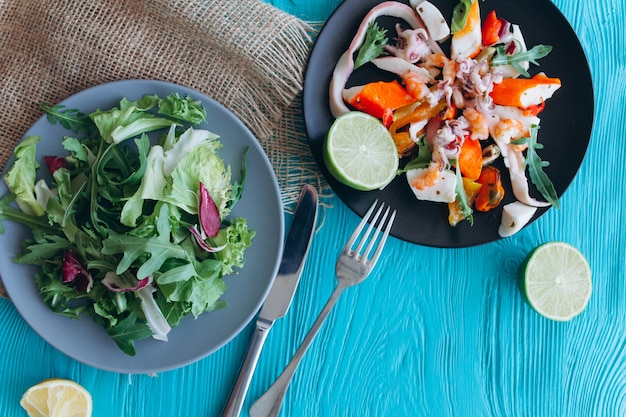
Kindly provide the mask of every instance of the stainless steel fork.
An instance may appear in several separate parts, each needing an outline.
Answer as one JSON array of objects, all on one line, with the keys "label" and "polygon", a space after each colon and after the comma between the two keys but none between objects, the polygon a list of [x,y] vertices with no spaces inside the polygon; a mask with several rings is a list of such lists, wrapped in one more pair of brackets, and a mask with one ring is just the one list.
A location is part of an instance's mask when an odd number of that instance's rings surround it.
[{"label": "stainless steel fork", "polygon": [[[283,372],[270,388],[253,404],[250,410],[250,417],[277,417],[282,406],[283,400],[295,371],[308,348],[343,291],[347,288],[360,283],[365,280],[376,264],[380,256],[396,215],[396,211],[392,210],[383,203],[374,214],[378,202],[376,200],[369,209],[343,249],[337,260],[336,268],[337,284],[332,294],[299,348]],[[369,220],[369,226],[358,242],[356,242]],[[370,258],[370,253],[375,248],[373,254]]]}]

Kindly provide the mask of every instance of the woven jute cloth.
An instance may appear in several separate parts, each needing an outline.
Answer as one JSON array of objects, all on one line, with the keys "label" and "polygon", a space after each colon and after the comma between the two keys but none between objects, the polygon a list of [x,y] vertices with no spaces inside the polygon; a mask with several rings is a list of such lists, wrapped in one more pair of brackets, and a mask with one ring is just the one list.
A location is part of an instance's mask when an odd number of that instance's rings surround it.
[{"label": "woven jute cloth", "polygon": [[213,98],[240,118],[259,140],[275,170],[286,209],[292,207],[304,183],[314,183],[323,194],[326,186],[320,176],[307,144],[303,126],[301,104],[304,70],[315,31],[310,25],[259,0],[2,0],[0,4],[0,86],[2,101],[0,147],[0,161],[2,168],[27,129],[42,115],[39,104],[43,102],[56,103],[91,86],[122,79],[147,79],[168,81],[192,88]]}]

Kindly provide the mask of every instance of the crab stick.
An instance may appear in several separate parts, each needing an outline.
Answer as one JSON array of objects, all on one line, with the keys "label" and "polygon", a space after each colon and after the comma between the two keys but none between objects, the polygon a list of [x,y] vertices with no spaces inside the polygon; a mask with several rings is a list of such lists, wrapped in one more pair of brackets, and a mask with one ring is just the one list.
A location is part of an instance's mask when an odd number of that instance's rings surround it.
[{"label": "crab stick", "polygon": [[504,78],[501,83],[494,85],[490,95],[496,105],[513,106],[523,109],[543,104],[547,99],[551,98],[555,91],[559,89],[561,85],[560,79],[547,77],[544,73],[539,73],[531,78]]},{"label": "crab stick", "polygon": [[343,90],[343,99],[355,108],[380,119],[390,112],[415,101],[405,88],[400,85],[396,79],[390,82],[380,81],[350,88]]},{"label": "crab stick", "polygon": [[464,27],[453,34],[451,42],[451,59],[464,58],[473,58],[480,52],[482,44],[482,32],[478,0],[472,0],[467,19]]}]

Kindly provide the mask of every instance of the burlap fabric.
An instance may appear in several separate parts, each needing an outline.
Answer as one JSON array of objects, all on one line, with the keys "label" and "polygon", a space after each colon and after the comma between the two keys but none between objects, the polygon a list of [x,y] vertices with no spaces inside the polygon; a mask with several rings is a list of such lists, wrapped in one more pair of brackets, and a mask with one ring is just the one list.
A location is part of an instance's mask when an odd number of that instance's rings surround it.
[{"label": "burlap fabric", "polygon": [[2,95],[0,161],[3,166],[28,127],[42,115],[38,105],[42,102],[57,103],[69,96],[91,86],[120,79],[152,79],[173,82],[195,89],[215,99],[239,117],[254,133],[264,148],[276,172],[287,211],[292,207],[303,183],[313,182],[322,192],[325,188],[307,146],[300,105],[303,75],[314,32],[310,25],[259,0],[2,0],[0,5],[0,90]]}]

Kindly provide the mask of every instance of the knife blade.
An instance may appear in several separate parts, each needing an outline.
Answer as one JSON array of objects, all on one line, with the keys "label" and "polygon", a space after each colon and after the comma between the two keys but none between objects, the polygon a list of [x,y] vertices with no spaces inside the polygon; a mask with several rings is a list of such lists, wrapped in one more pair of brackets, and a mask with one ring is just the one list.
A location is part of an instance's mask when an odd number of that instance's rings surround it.
[{"label": "knife blade", "polygon": [[286,316],[297,288],[308,253],[317,217],[318,198],[315,188],[310,185],[304,185],[298,200],[289,232],[287,236],[279,269],[269,292],[257,317],[255,328],[249,348],[230,396],[221,417],[235,417],[239,416],[264,343],[271,328],[276,320]]}]

